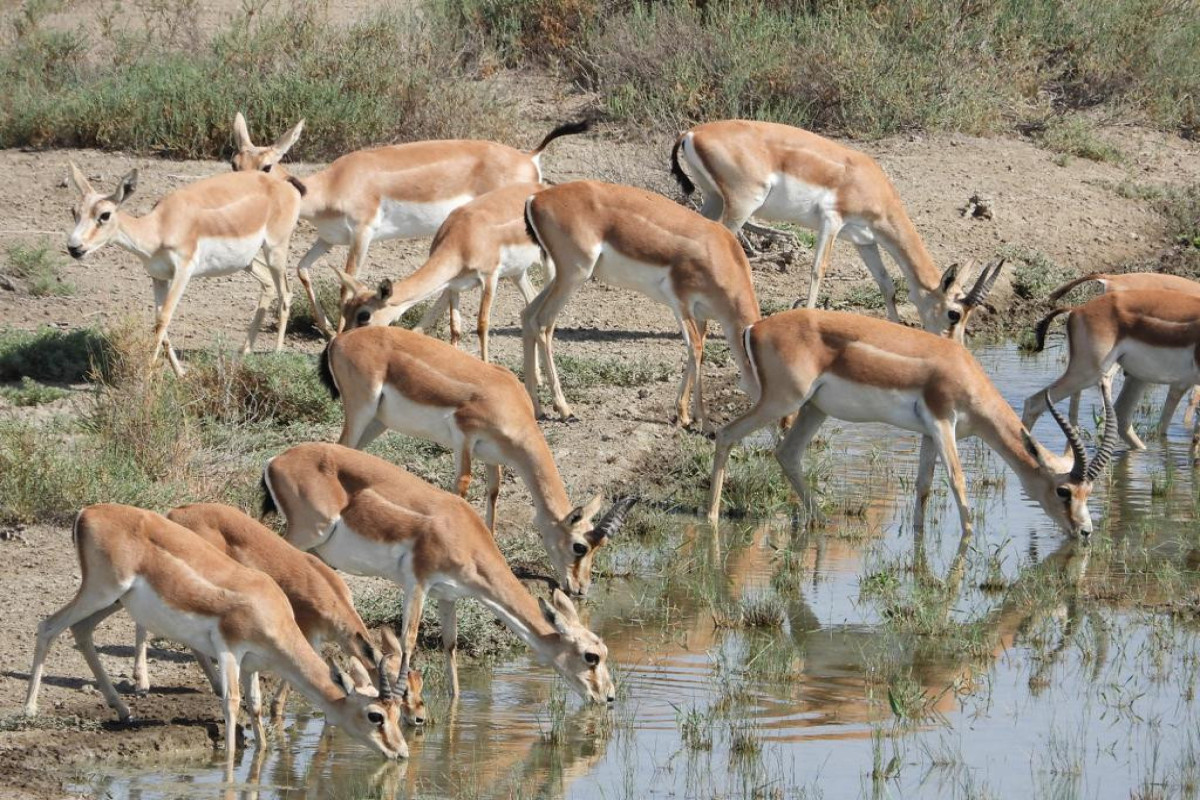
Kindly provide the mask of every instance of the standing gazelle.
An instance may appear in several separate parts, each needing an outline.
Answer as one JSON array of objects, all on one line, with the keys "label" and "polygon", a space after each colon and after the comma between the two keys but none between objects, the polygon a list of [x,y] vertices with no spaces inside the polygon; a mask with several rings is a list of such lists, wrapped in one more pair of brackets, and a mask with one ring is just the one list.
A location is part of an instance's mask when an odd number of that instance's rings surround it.
[{"label": "standing gazelle", "polygon": [[[278,181],[261,174],[227,174],[201,180],[168,194],[146,215],[137,219],[120,209],[137,187],[137,169],[124,176],[110,195],[97,192],[73,162],[68,173],[82,199],[72,210],[76,222],[67,242],[71,257],[81,259],[112,241],[139,257],[153,282],[156,311],[154,361],[164,346],[175,373],[184,373],[167,336],[167,330],[182,295],[192,277],[216,277],[246,270],[261,284],[260,298],[241,353],[250,352],[262,321],[275,296],[280,299],[276,351],[282,348],[290,305],[290,291],[287,284],[286,261],[290,239],[297,222],[304,186],[297,181]],[[255,260],[260,251],[266,256],[266,266]]]},{"label": "standing gazelle", "polygon": [[[883,422],[922,434],[915,525],[921,531],[936,459],[940,457],[948,472],[964,535],[970,535],[972,526],[955,439],[978,435],[1011,467],[1025,490],[1061,529],[1073,535],[1089,536],[1093,527],[1087,503],[1094,481],[1110,461],[1117,434],[1111,423],[1104,424],[1104,441],[1089,464],[1077,431],[1052,408],[1071,445],[1073,458],[1068,470],[1060,469],[1061,460],[1042,447],[1025,428],[970,352],[954,341],[885,321],[848,313],[803,309],[776,314],[754,325],[746,332],[746,349],[759,380],[760,394],[753,408],[718,432],[712,475],[709,517],[717,520],[726,461],[733,446],[754,431],[792,412],[798,417],[776,448],[776,457],[805,508],[819,517],[800,463],[810,440],[828,416],[852,422]],[[1106,422],[1114,418],[1105,385]]]},{"label": "standing gazelle", "polygon": [[520,183],[491,191],[452,211],[436,234],[426,263],[399,282],[384,280],[376,293],[343,272],[337,273],[352,295],[343,305],[342,316],[348,328],[390,325],[414,305],[440,294],[439,300],[431,306],[413,330],[421,332],[433,326],[448,305],[450,310],[450,342],[457,347],[460,338],[459,292],[476,287],[482,288],[477,327],[482,361],[489,361],[488,332],[490,313],[498,283],[502,278],[515,282],[527,306],[537,294],[529,276],[530,268],[542,262],[542,254],[536,244],[530,241],[524,227],[524,208],[527,197],[545,188],[539,183]]},{"label": "standing gazelle", "polygon": [[906,280],[925,330],[943,334],[962,313],[963,289],[954,266],[940,273],[906,211],[897,191],[881,168],[870,156],[801,129],[777,123],[728,120],[698,125],[680,136],[673,147],[671,170],[687,196],[697,188],[680,166],[680,152],[705,196],[701,213],[737,233],[751,217],[790,222],[817,231],[817,243],[806,305],[815,308],[834,240],[840,237],[853,243],[883,293],[889,319],[900,321],[895,302],[895,286],[882,260],[880,246],[895,260]]},{"label": "standing gazelle", "polygon": [[529,396],[515,376],[502,366],[490,365],[439,340],[401,328],[373,326],[340,333],[330,343],[322,357],[322,377],[335,397],[341,396],[345,418],[340,444],[361,450],[388,428],[440,444],[453,452],[456,466],[455,489],[464,498],[470,481],[472,457],[487,463],[487,525],[493,531],[502,464],[510,466],[523,480],[534,504],[534,520],[560,581],[570,594],[585,595],[591,583],[591,566],[596,551],[616,529],[592,524],[603,500],[599,494],[582,506],[572,507],[555,461],[535,418]]},{"label": "standing gazelle", "polygon": [[538,353],[544,354],[555,410],[564,418],[571,418],[571,410],[562,391],[553,358],[552,339],[556,319],[570,297],[590,278],[635,291],[670,308],[679,323],[688,353],[675,407],[679,424],[689,425],[689,395],[696,422],[703,428],[708,420],[702,394],[702,360],[708,320],[719,321],[747,392],[755,391],[742,346],[742,331],[760,318],[748,261],[736,238],[727,229],[660,195],[632,187],[589,181],[576,181],[549,188],[527,199],[525,217],[530,233],[555,264],[555,275],[523,313],[524,379],[538,417],[542,412],[537,393]]},{"label": "standing gazelle", "polygon": [[[51,645],[64,630],[70,628],[108,704],[126,722],[131,713],[106,674],[91,638],[97,624],[124,606],[136,623],[216,660],[223,690],[228,764],[232,764],[241,687],[245,688],[258,737],[263,737],[257,672],[272,670],[301,690],[326,716],[327,720],[391,759],[408,757],[408,748],[399,727],[400,707],[386,678],[382,678],[379,699],[357,696],[346,674],[331,671],[297,627],[287,597],[268,575],[241,565],[187,529],[155,513],[123,505],[93,505],[82,509],[73,526],[73,540],[80,562],[82,582],[75,598],[40,624],[25,709],[26,716],[34,716],[45,661]],[[376,668],[385,676],[382,662]]]},{"label": "standing gazelle", "polygon": [[[314,556],[291,547],[274,532],[236,508],[220,504],[199,503],[177,507],[166,514],[169,520],[187,528],[242,565],[265,573],[277,583],[287,597],[298,625],[306,640],[319,652],[323,641],[335,641],[343,651],[351,656],[351,674],[355,679],[355,692],[366,695],[377,694],[377,688],[365,670],[381,662],[383,656],[372,643],[368,630],[355,608],[349,588],[336,572]],[[423,724],[425,715],[421,692],[421,675],[414,671],[400,692],[401,710],[406,721],[415,725]],[[135,651],[135,685],[141,693],[149,690],[146,652],[147,640],[145,628],[138,624]],[[273,718],[280,719],[285,705],[289,684],[281,681],[271,709]],[[385,649],[399,654],[400,646],[386,625],[383,630]],[[207,660],[198,656],[203,667]]]},{"label": "standing gazelle", "polygon": [[578,694],[595,703],[613,702],[616,693],[607,665],[607,649],[599,637],[584,626],[566,594],[555,588],[550,603],[533,597],[513,573],[482,521],[464,499],[433,487],[399,467],[365,453],[337,445],[312,443],[295,446],[269,461],[264,471],[264,512],[277,508],[288,521],[284,537],[300,549],[311,550],[331,566],[356,574],[384,577],[400,585],[404,594],[401,674],[410,667],[426,593],[438,599],[449,692],[458,695],[456,659],[456,599],[463,597],[476,598],[533,650],[541,661],[552,664]]},{"label": "standing gazelle", "polygon": [[[1070,358],[1066,369],[1057,380],[1025,401],[1022,421],[1030,427],[1049,404],[1072,395],[1072,414],[1077,411],[1077,393],[1107,377],[1116,365],[1122,366],[1126,378],[1116,405],[1116,428],[1131,448],[1145,448],[1132,426],[1135,410],[1148,384],[1167,384],[1171,387],[1158,425],[1162,436],[1184,391],[1200,382],[1200,297],[1175,290],[1119,290],[1104,294],[1080,306],[1055,308],[1037,324],[1037,351],[1043,349],[1048,328],[1055,317],[1069,312],[1067,327]],[[1200,459],[1200,414],[1193,427],[1191,456],[1194,461]]]},{"label": "standing gazelle", "polygon": [[[539,183],[543,178],[539,159],[544,149],[557,138],[590,130],[591,121],[580,121],[555,127],[532,151],[525,152],[495,142],[472,140],[422,141],[356,151],[339,158],[318,173],[303,179],[307,191],[299,214],[317,227],[318,239],[300,261],[297,271],[312,303],[321,329],[331,334],[328,321],[315,298],[309,274],[310,267],[334,246],[350,247],[343,271],[353,278],[364,262],[371,242],[385,239],[432,236],[452,210],[483,194],[512,183]],[[239,151],[231,161],[236,171],[264,171],[285,179],[289,175],[279,161],[303,128],[303,119],[273,146],[257,147],[251,141],[244,117],[238,113],[234,126]],[[348,300],[348,292],[343,292],[342,301]]]}]

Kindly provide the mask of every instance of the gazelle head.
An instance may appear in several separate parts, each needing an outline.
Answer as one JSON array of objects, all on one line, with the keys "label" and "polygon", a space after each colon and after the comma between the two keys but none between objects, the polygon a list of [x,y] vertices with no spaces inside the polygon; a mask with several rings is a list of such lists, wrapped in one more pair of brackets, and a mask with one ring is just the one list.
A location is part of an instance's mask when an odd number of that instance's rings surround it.
[{"label": "gazelle head", "polygon": [[965,334],[970,316],[977,309],[981,307],[991,308],[987,303],[987,299],[1007,259],[1000,258],[994,265],[984,267],[979,273],[970,290],[964,293],[960,283],[955,282],[956,291],[951,295],[944,295],[945,317],[948,322],[947,336],[960,344],[965,342]]},{"label": "gazelle head", "polygon": [[75,163],[71,162],[69,166],[69,179],[81,197],[72,209],[75,225],[68,237],[67,250],[74,259],[81,259],[112,241],[119,231],[118,209],[133,193],[137,186],[138,170],[132,170],[121,179],[112,193],[102,194],[96,191]]},{"label": "gazelle head", "polygon": [[[393,282],[389,279],[382,279],[377,291],[371,291],[365,284],[335,267],[335,271],[341,281],[348,296],[342,307],[342,318],[345,322],[345,330],[372,325],[386,325],[416,303],[390,304],[393,294]],[[390,308],[387,319],[379,318],[376,313],[385,308]]]},{"label": "gazelle head", "polygon": [[421,671],[410,668],[403,678],[403,685],[400,690],[401,712],[404,723],[413,726],[422,726],[427,718],[426,707],[423,698],[423,676]]},{"label": "gazelle head", "polygon": [[[372,677],[358,656],[351,656],[349,673],[357,694],[373,697],[380,697],[384,682],[390,682],[388,687],[395,687],[397,682],[389,677],[392,673],[383,671],[391,659],[398,659],[403,650],[391,627],[383,626],[381,633],[384,647],[382,653],[368,640],[360,634],[355,636],[355,646],[363,655],[379,665],[376,675]],[[424,725],[426,709],[423,699],[423,677],[421,671],[410,669],[395,693],[400,702],[402,718],[405,724],[416,726]]]},{"label": "gazelle head", "polygon": [[237,112],[234,122],[234,133],[238,150],[231,160],[231,165],[234,171],[261,171],[267,173],[278,172],[281,177],[287,175],[283,167],[278,166],[288,151],[293,147],[303,131],[305,120],[301,119],[294,127],[287,131],[272,144],[267,146],[255,146],[250,138],[246,121],[242,113]]},{"label": "gazelle head", "polygon": [[340,689],[345,692],[345,697],[326,710],[329,722],[342,727],[347,733],[370,746],[389,759],[408,758],[409,750],[400,728],[402,711],[400,694],[386,676],[382,660],[377,666],[380,677],[379,697],[370,697],[356,692],[352,679],[346,673],[333,666],[331,676]]},{"label": "gazelle head", "polygon": [[539,597],[539,604],[544,620],[557,632],[557,640],[551,645],[549,653],[542,653],[580,696],[593,703],[612,703],[615,699],[615,687],[608,669],[608,651],[601,639],[581,622],[575,608],[565,593],[558,589],[553,589],[550,602]]},{"label": "gazelle head", "polygon": [[599,511],[603,502],[602,496],[597,495],[584,505],[575,507],[566,517],[552,522],[552,526],[543,525],[542,536],[561,583],[571,595],[578,597],[585,596],[590,588],[593,561],[596,551],[620,530],[630,509],[637,501],[637,497],[626,497],[617,500],[597,523],[593,524],[592,520]]},{"label": "gazelle head", "polygon": [[1057,459],[1036,442],[1028,431],[1023,431],[1025,447],[1038,464],[1037,478],[1023,482],[1027,491],[1062,529],[1072,536],[1089,537],[1093,529],[1091,516],[1087,505],[1094,483],[1111,461],[1118,438],[1116,415],[1111,397],[1111,388],[1107,379],[1100,383],[1104,403],[1103,438],[1092,459],[1088,460],[1081,436],[1074,426],[1056,410],[1047,394],[1046,402],[1050,412],[1068,439],[1072,453],[1071,468],[1065,475]]}]

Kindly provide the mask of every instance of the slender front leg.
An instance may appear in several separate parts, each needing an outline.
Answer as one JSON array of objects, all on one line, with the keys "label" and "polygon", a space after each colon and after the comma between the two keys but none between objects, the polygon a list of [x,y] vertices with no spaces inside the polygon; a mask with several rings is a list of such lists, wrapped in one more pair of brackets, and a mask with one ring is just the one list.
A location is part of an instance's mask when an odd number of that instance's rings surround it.
[{"label": "slender front leg", "polygon": [[192,653],[201,669],[204,673],[212,688],[213,693],[218,696],[223,696],[222,680],[217,666],[211,658],[202,652],[192,649]]},{"label": "slender front leg", "polygon": [[323,309],[317,299],[310,275],[310,268],[319,258],[329,252],[333,245],[319,238],[302,258],[297,268],[298,277],[310,301],[318,327],[324,335],[332,337],[332,329]]},{"label": "slender front leg", "polygon": [[486,473],[487,498],[486,507],[486,523],[490,531],[495,535],[496,507],[502,474],[502,466],[493,464],[486,464]]},{"label": "slender front leg", "polygon": [[1124,381],[1115,403],[1117,429],[1121,436],[1133,450],[1145,450],[1145,444],[1134,431],[1133,424],[1136,409],[1142,398],[1148,385],[1145,381],[1135,378],[1126,371]]},{"label": "slender front leg", "polygon": [[918,471],[916,485],[917,494],[916,498],[917,502],[914,517],[914,530],[917,536],[921,537],[924,531],[925,525],[927,505],[932,486],[938,450],[936,443],[931,436],[924,435],[921,442]]},{"label": "slender front leg", "polygon": [[427,309],[417,324],[412,329],[414,332],[425,333],[434,329],[440,316],[449,308],[450,303],[449,290],[443,290],[438,297]]},{"label": "slender front leg", "polygon": [[456,661],[457,643],[456,608],[456,601],[451,598],[443,598],[438,600],[438,609],[445,662],[445,672],[449,694],[452,698],[460,695]]},{"label": "slender front leg", "polygon": [[811,309],[816,307],[818,299],[820,286],[827,268],[828,261],[831,254],[831,246],[842,226],[841,219],[832,214],[823,218],[818,233],[818,239],[812,271],[806,307]]},{"label": "slender front leg", "polygon": [[[151,367],[155,363],[167,339],[167,331],[174,313],[190,279],[192,270],[194,265],[190,261],[176,269],[175,278],[170,282],[165,300],[158,312],[154,331],[155,343],[150,362]],[[169,357],[173,365],[177,363],[170,355]]]},{"label": "slender front leg", "polygon": [[803,455],[815,434],[828,416],[813,404],[809,403],[800,407],[793,423],[776,448],[775,456],[798,497],[802,507],[812,522],[825,525],[827,519],[808,486],[808,482],[803,470]]},{"label": "slender front leg", "polygon": [[265,745],[267,736],[263,718],[263,708],[260,682],[258,673],[246,671],[242,673],[242,684],[247,710],[250,715],[257,745],[260,749]]},{"label": "slender front leg", "polygon": [[1197,407],[1200,403],[1200,386],[1193,389],[1187,408],[1186,407],[1183,419],[1183,425],[1187,427],[1191,426],[1196,413]]},{"label": "slender front leg", "polygon": [[219,653],[217,661],[220,670],[226,729],[226,754],[227,764],[232,764],[236,750],[236,744],[238,721],[238,713],[241,701],[240,690],[240,666],[234,654],[227,650]]},{"label": "slender front leg", "polygon": [[461,324],[460,301],[460,295],[458,291],[451,289],[447,289],[446,293],[448,297],[450,312],[449,322],[450,334],[450,342],[452,346],[458,347],[461,339]]},{"label": "slender front leg", "polygon": [[895,301],[896,288],[893,280],[887,270],[882,258],[878,244],[872,243],[864,245],[858,245],[857,249],[861,258],[881,290],[889,320],[899,323],[900,319]]},{"label": "slender front leg", "polygon": [[[157,320],[166,301],[170,285],[166,280],[152,279],[154,293],[155,311]],[[168,359],[172,369],[177,376],[184,376],[185,370],[179,361],[168,337],[164,333],[164,342]]]},{"label": "slender front leg", "polygon": [[278,724],[282,723],[286,708],[286,704],[290,691],[290,684],[285,680],[280,680],[279,684],[273,697],[271,703],[271,717],[273,723]]},{"label": "slender front leg", "polygon": [[145,627],[139,624],[135,628],[135,642],[134,665],[135,691],[137,695],[146,695],[149,691],[149,683],[147,657],[148,641],[148,633]]},{"label": "slender front leg", "polygon": [[279,292],[274,287],[271,276],[268,272],[266,266],[256,259],[247,269],[250,275],[260,283],[260,289],[257,306],[248,330],[246,339],[240,351],[241,355],[246,355],[252,351],[259,329],[267,311]]},{"label": "slender front leg", "polygon": [[423,609],[424,597],[425,592],[423,587],[415,584],[405,588],[403,604],[403,617],[402,622],[403,634],[401,644],[402,648],[400,672],[400,680],[405,680],[416,648],[419,626]]},{"label": "slender front leg", "polygon": [[[532,282],[528,269],[518,276],[515,281],[525,304],[527,310],[537,295],[537,291]],[[543,382],[543,377],[540,363],[544,360],[539,350],[535,350],[534,355],[534,372],[536,385],[540,386]]]},{"label": "slender front leg", "polygon": [[279,300],[278,317],[278,324],[275,348],[275,352],[280,352],[283,348],[290,311],[292,293],[288,282],[287,267],[288,243],[283,242],[267,250],[267,264],[272,282]]},{"label": "slender front leg", "polygon": [[472,458],[471,451],[472,443],[470,439],[465,439],[455,453],[455,466],[456,470],[455,491],[461,497],[466,498],[471,478],[471,462]]},{"label": "slender front leg", "polygon": [[953,495],[958,506],[963,536],[970,537],[973,531],[970,511],[967,501],[965,481],[956,447],[954,422],[950,420],[936,420],[932,428],[933,437],[941,458],[947,469]]},{"label": "slender front leg", "polygon": [[489,362],[488,337],[490,314],[494,300],[498,273],[494,273],[491,277],[484,281],[477,320],[477,335],[480,343],[481,359],[485,362]]},{"label": "slender front leg", "polygon": [[1171,384],[1169,388],[1160,415],[1155,435],[1164,440],[1167,436],[1168,428],[1176,410],[1184,394],[1192,388],[1190,384]]}]

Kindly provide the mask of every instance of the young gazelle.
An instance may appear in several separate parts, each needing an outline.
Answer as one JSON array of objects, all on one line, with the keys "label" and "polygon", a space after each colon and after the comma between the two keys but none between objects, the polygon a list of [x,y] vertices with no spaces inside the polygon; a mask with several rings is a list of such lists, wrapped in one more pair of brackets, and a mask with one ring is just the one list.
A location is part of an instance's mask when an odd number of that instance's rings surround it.
[{"label": "young gazelle", "polygon": [[457,347],[460,337],[459,292],[479,286],[482,290],[477,327],[482,361],[489,361],[488,334],[489,317],[497,285],[502,278],[517,284],[527,306],[537,294],[529,276],[529,269],[542,261],[540,249],[526,235],[523,216],[526,198],[545,188],[539,183],[520,183],[491,191],[452,211],[436,233],[427,262],[407,277],[395,283],[384,279],[376,293],[340,270],[338,275],[352,295],[341,311],[347,328],[390,325],[414,305],[440,294],[439,300],[433,304],[413,330],[421,332],[434,325],[448,305],[450,309],[450,342]]},{"label": "young gazelle", "polygon": [[451,695],[458,695],[456,660],[456,600],[462,597],[476,598],[527,644],[544,663],[551,663],[577,693],[594,703],[612,702],[615,698],[604,642],[582,624],[568,596],[555,588],[550,604],[539,598],[537,602],[511,570],[485,525],[464,499],[427,484],[401,468],[366,453],[333,444],[299,444],[267,462],[264,472],[264,513],[277,508],[288,521],[284,537],[295,546],[313,552],[333,567],[357,574],[384,577],[400,585],[404,593],[401,672],[410,667],[426,593],[438,599],[448,684]]},{"label": "young gazelle", "polygon": [[[1178,276],[1158,273],[1128,273],[1118,274],[1090,273],[1061,286],[1048,296],[1048,302],[1055,303],[1068,293],[1080,285],[1094,281],[1099,283],[1103,292],[1110,292],[1134,290],[1166,290],[1192,296],[1200,296],[1200,282]],[[1187,387],[1183,385],[1170,385],[1156,433],[1161,437],[1165,437],[1170,420]],[[1186,428],[1191,425],[1197,408],[1200,403],[1200,387],[1193,390],[1183,417],[1183,423]],[[1144,387],[1134,382],[1125,382],[1115,404],[1118,409],[1131,401],[1126,397],[1126,391],[1136,391],[1140,394]],[[1080,394],[1076,393],[1071,398],[1071,421],[1076,421]]]},{"label": "young gazelle", "polygon": [[814,308],[835,239],[842,238],[852,242],[883,293],[889,319],[900,321],[895,302],[895,286],[880,255],[880,246],[896,261],[909,285],[910,294],[926,331],[944,333],[962,312],[963,288],[953,267],[941,273],[934,264],[892,183],[876,162],[867,155],[804,130],[777,123],[731,120],[699,124],[679,137],[672,150],[672,171],[684,193],[690,195],[696,188],[680,165],[680,152],[705,196],[701,213],[737,233],[751,216],[794,223],[817,231],[817,243],[806,306]]},{"label": "young gazelle", "polygon": [[695,387],[692,409],[701,428],[708,422],[702,394],[701,368],[708,320],[719,321],[747,392],[754,392],[742,347],[742,331],[760,317],[747,258],[732,232],[660,195],[631,187],[591,181],[577,181],[552,187],[528,198],[525,215],[530,234],[555,264],[555,275],[523,313],[524,380],[539,418],[543,414],[537,394],[538,351],[543,355],[556,410],[564,418],[571,418],[571,410],[562,391],[553,359],[552,342],[555,320],[572,294],[591,278],[642,293],[650,299],[669,307],[680,324],[688,354],[675,406],[680,425],[690,424],[688,399]]},{"label": "young gazelle", "polygon": [[[450,212],[478,196],[512,183],[539,183],[542,179],[540,155],[550,142],[562,136],[581,133],[591,128],[590,120],[561,125],[550,132],[533,151],[526,152],[494,142],[469,140],[441,140],[416,142],[357,151],[340,157],[321,171],[304,179],[307,191],[299,214],[317,227],[318,239],[298,264],[298,273],[312,303],[321,329],[330,334],[329,323],[315,298],[309,274],[310,267],[334,246],[350,247],[343,272],[354,277],[364,262],[371,242],[393,238],[432,236]],[[231,162],[236,171],[267,171],[282,178],[288,175],[280,160],[303,128],[303,120],[271,146],[256,147],[250,139],[244,117],[238,113],[234,126],[239,151]]]},{"label": "young gazelle", "polygon": [[[881,320],[848,313],[803,309],[776,314],[754,325],[746,332],[746,349],[762,389],[752,409],[718,432],[712,477],[709,517],[717,520],[726,463],[732,446],[754,431],[788,414],[797,413],[795,422],[776,448],[776,457],[806,509],[818,516],[801,465],[804,450],[827,416],[852,422],[883,422],[922,434],[915,527],[920,532],[937,457],[947,467],[964,535],[970,535],[972,526],[955,439],[978,435],[1011,467],[1026,491],[1060,528],[1073,535],[1089,536],[1093,524],[1086,504],[1094,481],[1111,458],[1116,435],[1112,424],[1104,425],[1105,439],[1089,464],[1077,431],[1051,408],[1071,444],[1074,458],[1063,471],[1060,459],[1037,443],[967,349],[948,339]],[[1105,385],[1106,421],[1114,418]]]},{"label": "young gazelle", "polygon": [[[377,688],[364,667],[381,663],[382,655],[371,642],[369,632],[356,610],[348,587],[335,571],[315,557],[291,547],[275,533],[238,509],[221,504],[197,503],[174,508],[167,515],[168,519],[187,528],[244,566],[264,572],[277,583],[289,600],[296,622],[307,641],[319,652],[323,641],[335,641],[345,653],[350,654],[356,694],[377,695]],[[423,725],[425,713],[419,672],[410,671],[408,684],[400,691],[401,710],[406,723]],[[141,693],[149,690],[146,629],[138,624],[135,652],[135,683]],[[272,716],[277,719],[282,716],[290,684],[282,680],[271,705]],[[385,649],[399,655],[400,646],[387,626],[383,630]]]},{"label": "young gazelle", "polygon": [[533,499],[535,523],[562,585],[572,594],[585,595],[591,583],[591,565],[596,551],[615,529],[592,525],[603,499],[599,494],[584,505],[572,507],[552,454],[538,426],[528,394],[510,370],[486,363],[441,341],[402,328],[370,327],[344,332],[333,339],[322,356],[322,378],[335,397],[341,396],[345,416],[340,445],[362,449],[388,428],[443,445],[454,453],[456,469],[455,488],[464,497],[470,481],[473,456],[487,464],[487,526],[493,530],[502,465],[509,465],[521,478]]},{"label": "young gazelle", "polygon": [[[298,181],[277,181],[262,175],[222,175],[197,181],[166,196],[147,214],[137,219],[120,209],[137,187],[137,169],[125,175],[111,194],[97,192],[73,162],[68,173],[81,198],[73,210],[75,226],[68,238],[68,251],[73,258],[81,259],[112,241],[139,257],[153,281],[156,312],[154,361],[164,346],[175,373],[184,373],[167,336],[167,328],[190,279],[216,277],[246,270],[261,284],[258,305],[241,352],[246,353],[252,349],[262,320],[276,295],[280,299],[276,351],[282,348],[290,304],[290,291],[287,284],[286,261],[290,239],[297,222],[304,186]],[[255,258],[260,251],[266,256],[265,266]]]},{"label": "young gazelle", "polygon": [[389,682],[383,679],[379,699],[357,696],[347,675],[331,671],[297,627],[289,601],[276,583],[264,573],[241,565],[186,528],[148,511],[121,505],[102,504],[85,507],[74,521],[73,538],[83,579],[75,598],[40,624],[24,713],[29,717],[37,714],[37,698],[48,649],[62,632],[70,628],[106,700],[124,722],[131,714],[106,674],[92,640],[93,628],[123,605],[136,622],[161,635],[176,640],[217,661],[224,698],[227,759],[232,763],[241,686],[245,688],[260,745],[263,740],[257,672],[270,669],[297,687],[336,725],[390,759],[408,757],[408,748],[400,729],[400,707]]},{"label": "young gazelle", "polygon": [[[1141,450],[1145,446],[1132,428],[1134,413],[1148,384],[1167,384],[1171,386],[1159,423],[1160,435],[1164,433],[1183,392],[1200,382],[1200,297],[1173,290],[1126,290],[1106,293],[1079,307],[1058,307],[1037,323],[1037,350],[1042,350],[1049,325],[1057,315],[1069,312],[1067,327],[1070,357],[1066,370],[1056,381],[1024,402],[1023,422],[1031,426],[1050,403],[1078,393],[1109,375],[1116,364],[1122,367],[1126,378],[1116,405],[1116,428],[1131,447]],[[1191,457],[1200,460],[1200,416],[1193,427]],[[1072,413],[1076,412],[1077,400],[1073,398]]]}]

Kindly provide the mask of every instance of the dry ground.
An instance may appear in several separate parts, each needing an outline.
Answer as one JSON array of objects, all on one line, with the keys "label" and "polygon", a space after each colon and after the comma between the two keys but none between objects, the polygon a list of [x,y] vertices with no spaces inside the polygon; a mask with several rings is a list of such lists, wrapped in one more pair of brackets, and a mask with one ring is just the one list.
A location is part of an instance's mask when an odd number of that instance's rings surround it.
[{"label": "dry ground", "polygon": [[[1119,127],[1104,132],[1127,156],[1123,165],[1101,164],[1075,159],[1059,167],[1051,154],[1024,141],[948,136],[892,139],[865,145],[890,172],[937,263],[988,258],[1003,244],[1021,244],[1083,273],[1153,256],[1164,246],[1159,218],[1146,203],[1121,197],[1114,189],[1119,183],[1176,184],[1200,180],[1200,162],[1194,145],[1144,130]],[[84,662],[65,636],[48,662],[41,703],[44,713],[104,722],[106,730],[0,732],[0,796],[58,796],[62,771],[91,758],[161,758],[165,752],[206,751],[217,730],[219,704],[208,694],[196,666],[166,650],[152,663],[153,693],[131,701],[142,725],[118,728],[95,688]],[[228,170],[218,162],[170,162],[106,152],[0,152],[0,171],[7,177],[0,245],[47,236],[57,245],[64,242],[73,196],[64,179],[68,159],[75,159],[99,185],[111,184],[131,166],[142,173],[130,210],[143,213],[163,194],[195,178]],[[577,408],[579,424],[546,423],[545,429],[574,497],[590,490],[619,489],[636,480],[636,470],[677,435],[667,422],[675,388],[672,380],[630,389],[607,388]],[[0,581],[10,599],[0,610],[0,719],[17,713],[21,706],[37,622],[69,599],[77,584],[77,568],[66,529],[35,527],[0,545]],[[681,369],[683,350],[670,312],[630,293],[590,282],[566,308],[557,327],[561,354],[662,364]],[[132,313],[151,325],[150,285],[134,258],[114,247],[66,268],[65,276],[78,290],[70,297],[33,298],[17,292],[0,292],[2,324],[22,328],[102,326]],[[674,194],[667,168],[668,139],[643,139],[603,129],[594,135],[558,141],[543,158],[548,178],[556,182],[587,177],[634,184]],[[254,304],[252,278],[241,275],[192,283],[172,325],[172,339],[182,351],[239,344]],[[531,120],[521,146],[531,146],[552,125],[573,115],[587,99],[548,89],[535,78],[506,78]],[[788,305],[806,290],[810,252],[805,251],[787,271],[768,265],[755,270],[756,289],[763,304]],[[428,241],[386,243],[372,247],[366,277],[405,276],[421,263]],[[505,287],[493,312],[495,352],[501,363],[519,363],[518,294]],[[118,683],[128,683],[132,626],[119,615],[99,630],[97,639]],[[851,247],[837,246],[828,285],[835,297],[870,280]],[[740,401],[731,385],[732,367],[709,368],[709,398],[722,418]],[[502,497],[504,528],[521,528],[530,515],[524,494],[510,483]],[[975,192],[993,199],[997,216],[989,222],[966,219],[958,211]],[[297,259],[314,237],[304,226],[292,246]],[[320,343],[297,337],[286,346],[315,353]],[[466,298],[465,321],[471,330],[475,298]],[[295,164],[292,171],[303,177],[321,165]],[[468,335],[466,346],[477,353],[476,341]]]}]

